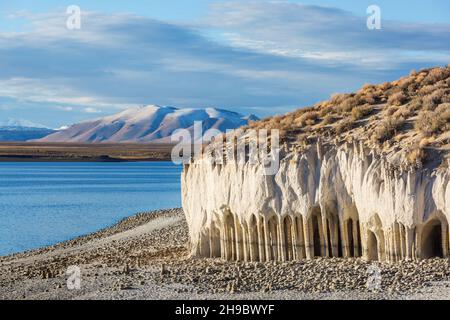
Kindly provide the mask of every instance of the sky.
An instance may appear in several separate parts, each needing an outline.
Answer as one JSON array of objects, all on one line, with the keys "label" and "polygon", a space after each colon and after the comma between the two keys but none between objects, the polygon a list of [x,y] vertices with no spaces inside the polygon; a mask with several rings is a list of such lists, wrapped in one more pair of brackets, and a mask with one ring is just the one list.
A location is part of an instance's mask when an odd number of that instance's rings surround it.
[{"label": "sky", "polygon": [[[443,0],[417,1],[357,0],[248,1],[172,0],[131,1],[103,0],[40,1],[16,0],[0,2],[0,123],[8,118],[23,119],[55,128],[117,112],[125,108],[153,104],[195,108],[217,107],[262,117],[283,113],[327,99],[333,93],[354,91],[366,83],[378,83],[393,80],[407,74],[413,69],[450,64],[450,2]],[[380,8],[381,29],[367,28],[368,8],[371,4]],[[67,8],[73,4],[81,9],[80,28],[67,28],[72,17]]]}]

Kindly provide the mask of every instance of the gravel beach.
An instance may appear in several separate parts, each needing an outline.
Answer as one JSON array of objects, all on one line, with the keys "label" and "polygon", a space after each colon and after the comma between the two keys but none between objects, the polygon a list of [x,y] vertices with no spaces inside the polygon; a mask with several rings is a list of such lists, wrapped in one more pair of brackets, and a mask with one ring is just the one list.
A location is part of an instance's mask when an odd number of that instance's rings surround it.
[{"label": "gravel beach", "polygon": [[[450,268],[446,259],[435,259],[418,262],[403,262],[395,264],[374,264],[358,259],[319,258],[314,260],[282,263],[261,263],[227,262],[215,259],[191,259],[189,255],[187,226],[181,208],[138,214],[122,221],[110,228],[50,247],[0,258],[0,299],[222,299],[442,299],[450,299]],[[77,266],[80,271],[80,288],[68,290],[67,281],[70,275],[66,274],[69,266]]]}]

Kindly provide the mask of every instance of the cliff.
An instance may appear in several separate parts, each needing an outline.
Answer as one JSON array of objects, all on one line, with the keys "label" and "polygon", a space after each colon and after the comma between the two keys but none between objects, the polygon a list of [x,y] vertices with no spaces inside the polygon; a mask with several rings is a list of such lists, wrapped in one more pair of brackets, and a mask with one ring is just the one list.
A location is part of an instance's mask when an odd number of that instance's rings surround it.
[{"label": "cliff", "polygon": [[[260,164],[230,160],[214,165],[208,152],[185,165],[182,177],[182,201],[190,231],[192,254],[199,257],[220,257],[227,260],[267,261],[278,260],[310,259],[316,256],[337,257],[363,257],[368,260],[398,261],[405,259],[422,259],[448,256],[449,248],[448,220],[450,219],[449,121],[450,67],[424,70],[392,83],[371,87],[372,105],[368,104],[366,95],[359,93],[337,98],[287,115],[256,122],[246,129],[276,128],[282,131],[282,149],[279,169],[275,175],[263,175],[264,167]],[[437,127],[423,128],[436,120]],[[383,126],[391,121],[395,122],[394,128]],[[429,95],[440,96],[433,100]],[[345,99],[353,99],[349,105]]]}]

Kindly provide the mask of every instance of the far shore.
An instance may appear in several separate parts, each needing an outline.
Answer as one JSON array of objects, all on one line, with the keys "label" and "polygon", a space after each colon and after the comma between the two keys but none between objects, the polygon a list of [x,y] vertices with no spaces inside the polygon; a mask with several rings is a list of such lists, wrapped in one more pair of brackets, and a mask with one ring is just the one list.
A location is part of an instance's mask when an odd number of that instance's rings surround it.
[{"label": "far shore", "polygon": [[[435,259],[418,262],[403,262],[395,264],[376,264],[380,271],[380,285],[375,289],[368,287],[368,271],[374,264],[358,259],[318,258],[313,260],[278,263],[228,262],[217,259],[195,259],[190,256],[188,230],[182,209],[169,209],[134,215],[109,228],[46,248],[0,257],[0,299],[116,299],[120,300],[133,299],[161,300],[166,299],[270,299],[303,299],[450,299],[450,269],[446,259]],[[68,266],[77,266],[80,271],[81,284],[79,289],[68,288]]]},{"label": "far shore", "polygon": [[148,161],[167,161],[171,159],[171,151],[174,144],[164,143],[94,143],[90,144],[86,143],[49,143],[27,142],[0,142],[0,162],[125,162]]}]

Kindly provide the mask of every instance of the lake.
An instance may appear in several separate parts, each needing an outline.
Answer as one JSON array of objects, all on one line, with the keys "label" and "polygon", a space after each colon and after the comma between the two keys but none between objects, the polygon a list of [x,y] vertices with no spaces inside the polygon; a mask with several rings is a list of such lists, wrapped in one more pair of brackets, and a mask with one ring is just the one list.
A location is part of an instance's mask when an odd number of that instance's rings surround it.
[{"label": "lake", "polygon": [[67,163],[63,162],[47,163],[38,163],[13,162],[0,164],[0,256],[50,245],[99,230],[112,225],[121,219],[140,212],[181,206],[180,181],[181,166],[177,166],[170,162],[85,163]]}]

